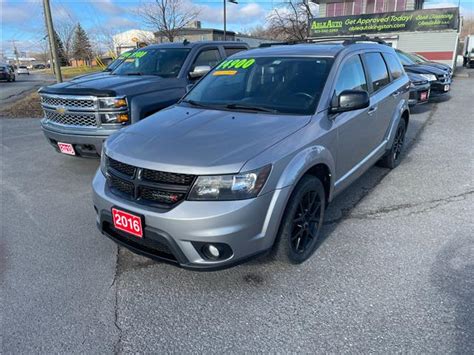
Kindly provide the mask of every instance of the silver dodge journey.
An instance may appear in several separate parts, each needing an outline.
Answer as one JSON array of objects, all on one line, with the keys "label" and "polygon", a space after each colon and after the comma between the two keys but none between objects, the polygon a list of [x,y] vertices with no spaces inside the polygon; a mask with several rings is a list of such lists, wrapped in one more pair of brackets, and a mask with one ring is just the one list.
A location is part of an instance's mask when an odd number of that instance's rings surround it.
[{"label": "silver dodge journey", "polygon": [[210,270],[231,266],[268,251],[276,259],[296,264],[307,260],[317,248],[328,203],[376,162],[388,168],[394,168],[399,164],[409,119],[408,99],[409,80],[393,49],[386,45],[358,40],[273,46],[238,53],[222,62],[197,83],[178,103],[116,133],[106,141],[101,156],[101,166],[93,179],[94,202],[99,230],[107,237],[137,253],[191,269]]}]

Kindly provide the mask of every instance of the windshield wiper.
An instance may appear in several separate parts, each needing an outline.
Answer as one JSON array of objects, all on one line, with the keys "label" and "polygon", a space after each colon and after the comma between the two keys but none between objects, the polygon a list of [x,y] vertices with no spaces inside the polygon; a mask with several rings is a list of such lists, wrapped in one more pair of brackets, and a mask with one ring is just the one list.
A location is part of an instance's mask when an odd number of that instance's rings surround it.
[{"label": "windshield wiper", "polygon": [[187,103],[193,106],[205,108],[207,108],[210,106],[202,104],[193,100],[182,100],[181,102]]},{"label": "windshield wiper", "polygon": [[139,76],[144,75],[140,72],[129,72],[131,73],[127,73],[124,75],[130,75],[128,76],[137,75]]},{"label": "windshield wiper", "polygon": [[259,106],[245,105],[233,103],[234,104],[229,104],[225,105],[225,108],[229,109],[233,109],[240,110],[238,109],[247,110],[262,112],[274,113],[278,112],[277,110],[263,107]]}]

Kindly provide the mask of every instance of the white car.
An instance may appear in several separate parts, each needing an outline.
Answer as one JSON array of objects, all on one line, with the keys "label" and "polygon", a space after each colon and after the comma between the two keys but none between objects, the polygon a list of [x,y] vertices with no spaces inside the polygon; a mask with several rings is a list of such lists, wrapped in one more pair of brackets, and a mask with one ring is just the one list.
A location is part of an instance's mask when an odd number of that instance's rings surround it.
[{"label": "white car", "polygon": [[30,74],[28,68],[25,66],[19,66],[17,70],[17,74],[19,75],[21,74],[25,74],[29,75]]}]

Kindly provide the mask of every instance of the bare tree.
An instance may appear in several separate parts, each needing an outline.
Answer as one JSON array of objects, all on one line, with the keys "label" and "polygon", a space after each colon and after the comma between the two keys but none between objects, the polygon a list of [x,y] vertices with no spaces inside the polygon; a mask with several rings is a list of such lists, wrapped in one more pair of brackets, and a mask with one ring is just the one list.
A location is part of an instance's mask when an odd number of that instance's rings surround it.
[{"label": "bare tree", "polygon": [[55,24],[55,28],[58,35],[62,42],[64,47],[64,51],[66,58],[68,62],[72,59],[73,41],[76,25],[71,17],[67,20],[59,21]]},{"label": "bare tree", "polygon": [[145,3],[141,3],[137,12],[147,26],[163,35],[169,42],[173,42],[179,31],[187,26],[198,17],[200,10],[184,0],[154,0],[151,2]]},{"label": "bare tree", "polygon": [[286,6],[282,8],[275,8],[268,18],[269,26],[268,25],[270,31],[275,34],[277,39],[288,40],[302,40],[308,37],[309,29],[309,22],[313,16],[311,7],[308,1],[304,0],[290,0]]}]

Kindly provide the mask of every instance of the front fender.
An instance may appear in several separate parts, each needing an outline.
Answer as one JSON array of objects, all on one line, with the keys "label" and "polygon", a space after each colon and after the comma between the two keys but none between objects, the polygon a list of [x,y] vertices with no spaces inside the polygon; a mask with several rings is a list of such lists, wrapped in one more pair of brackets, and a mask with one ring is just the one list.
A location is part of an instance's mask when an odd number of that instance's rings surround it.
[{"label": "front fender", "polygon": [[176,103],[183,95],[185,91],[185,87],[179,87],[177,88],[169,89],[161,91],[153,92],[135,96],[131,98],[130,106],[132,119],[132,123],[135,123],[153,113],[170,106]]},{"label": "front fender", "polygon": [[328,168],[330,175],[330,181],[329,202],[332,198],[334,183],[335,162],[334,158],[328,149],[319,145],[307,147],[296,154],[286,166],[281,174],[276,186],[277,189],[281,189],[290,186],[294,187],[297,183],[307,171],[316,165],[323,164]]}]

